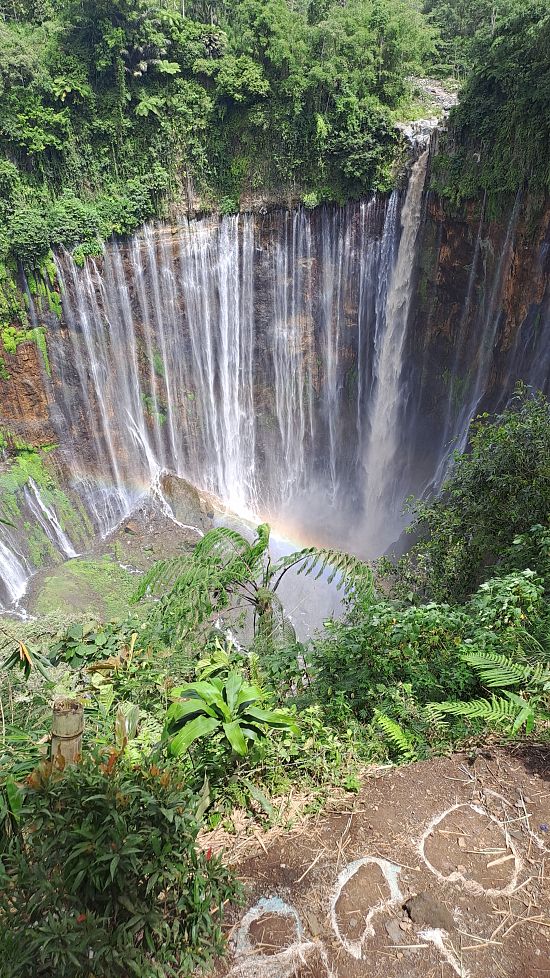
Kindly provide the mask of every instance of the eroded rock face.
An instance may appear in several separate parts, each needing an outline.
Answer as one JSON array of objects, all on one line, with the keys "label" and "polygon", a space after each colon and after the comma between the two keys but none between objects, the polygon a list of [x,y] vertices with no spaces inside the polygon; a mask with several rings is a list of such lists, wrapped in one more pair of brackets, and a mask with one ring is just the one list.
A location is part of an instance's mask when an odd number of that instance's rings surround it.
[{"label": "eroded rock face", "polygon": [[160,484],[164,497],[168,502],[177,521],[187,526],[196,527],[204,532],[211,528],[215,510],[215,501],[209,494],[200,491],[189,482],[170,473],[164,473],[161,477]]},{"label": "eroded rock face", "polygon": [[18,345],[16,355],[7,354],[0,341],[0,355],[4,362],[8,378],[0,379],[0,428],[5,427],[24,441],[36,446],[47,444],[55,441],[55,432],[52,420],[52,396],[51,387],[38,348],[34,342],[24,342]]},{"label": "eroded rock face", "polygon": [[547,391],[550,383],[550,202],[519,197],[510,203],[507,213],[499,221],[488,218],[483,201],[473,202],[457,215],[439,197],[429,194],[417,257],[416,292],[408,328],[404,385],[410,391],[402,423],[409,427],[415,457],[416,483],[411,490],[419,492],[428,485],[446,449],[463,446],[472,413],[503,408],[518,380]]}]

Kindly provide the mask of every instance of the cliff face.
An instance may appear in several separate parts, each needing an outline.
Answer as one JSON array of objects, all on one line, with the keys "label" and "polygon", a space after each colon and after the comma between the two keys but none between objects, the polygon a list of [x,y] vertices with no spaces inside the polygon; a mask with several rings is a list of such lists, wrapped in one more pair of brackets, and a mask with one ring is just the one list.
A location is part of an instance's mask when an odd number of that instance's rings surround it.
[{"label": "cliff face", "polygon": [[15,354],[7,354],[0,338],[0,353],[5,365],[5,376],[0,375],[0,429],[5,428],[23,441],[34,446],[40,446],[54,442],[56,435],[52,421],[52,414],[55,410],[52,387],[46,372],[40,352],[34,341],[25,341],[19,344]]},{"label": "cliff face", "polygon": [[[143,491],[166,469],[225,499],[232,508],[250,510],[306,531],[305,539],[322,540],[369,555],[375,494],[392,497],[376,519],[391,543],[399,533],[403,498],[439,486],[451,448],[463,448],[473,413],[502,407],[518,380],[548,390],[550,383],[550,204],[517,197],[502,220],[489,219],[482,201],[457,214],[431,193],[423,198],[418,234],[405,233],[409,189],[361,203],[290,212],[283,211],[147,228],[129,241],[108,244],[104,258],[79,270],[68,256],[58,257],[58,279],[64,296],[61,322],[47,309],[30,310],[45,327],[51,377],[34,342],[20,342],[14,355],[0,349],[9,379],[0,373],[0,429],[33,446],[60,445],[52,458],[57,483],[75,485],[74,508],[88,514],[95,531],[105,532],[130,510]],[[18,553],[21,581],[33,563],[22,527],[33,507],[56,506],[55,498],[35,500],[28,496],[20,504],[21,532],[2,530],[7,574],[14,574],[10,554]],[[387,307],[404,325],[387,345]],[[395,375],[391,399],[380,401],[381,379]],[[389,426],[390,453],[379,435]],[[49,525],[45,530],[55,551],[57,536]],[[403,263],[403,242],[414,242]],[[372,451],[375,430],[383,451]]]},{"label": "cliff face", "polygon": [[412,441],[417,467],[416,492],[430,481],[446,448],[463,448],[471,413],[502,408],[518,380],[548,392],[550,383],[550,202],[518,196],[500,221],[487,217],[483,201],[471,204],[458,215],[444,202],[430,193],[426,200],[423,226],[417,249],[416,287],[408,333],[403,382],[409,392],[408,406],[402,421],[415,433]]},{"label": "cliff face", "polygon": [[[481,201],[457,214],[431,193],[425,198],[423,220],[416,246],[414,284],[403,365],[401,417],[412,491],[420,491],[436,470],[439,458],[453,438],[462,445],[471,410],[502,407],[518,379],[548,390],[550,366],[550,202],[517,197],[501,220],[489,219]],[[282,327],[273,318],[285,319],[285,369],[300,368],[314,398],[321,401],[329,386],[357,388],[359,370],[364,391],[372,384],[372,364],[360,333],[362,264],[372,259],[368,243],[382,234],[384,201],[370,215],[368,232],[362,236],[359,226],[365,215],[361,210],[321,209],[308,216],[305,225],[294,223],[281,211],[256,217],[248,254],[238,260],[253,263],[254,288],[240,299],[253,305],[250,341],[255,350],[250,364],[254,371],[254,407],[267,417],[266,429],[277,424],[276,383],[266,361],[274,333]],[[34,446],[65,440],[67,430],[58,405],[67,397],[71,439],[95,466],[92,431],[100,425],[95,398],[82,398],[94,382],[84,343],[80,342],[81,371],[75,369],[75,351],[65,322],[62,326],[46,311],[53,375],[50,381],[35,343],[22,342],[13,356],[1,350],[10,379],[0,379],[0,425]],[[181,315],[181,354],[189,360],[189,301],[181,301],[182,256],[174,229],[158,229],[147,243],[124,245],[116,256],[131,312],[139,372],[145,377],[151,370],[148,356],[159,352],[147,348],[147,319]],[[321,322],[326,279],[335,273],[346,277],[338,318],[338,360],[335,377]],[[166,411],[167,379],[161,367],[147,385],[146,423],[150,426]],[[196,390],[186,388],[182,374],[178,410],[190,435],[197,438]],[[339,428],[344,438],[354,420],[355,405],[341,399]],[[126,439],[117,439],[116,399],[109,407],[117,452],[124,455],[133,449]],[[220,315],[220,295],[196,313],[204,318]],[[220,291],[220,282],[210,283],[204,268],[190,285]],[[77,296],[73,296],[71,330],[81,334]],[[277,310],[272,295],[277,274],[282,306]],[[274,453],[278,445],[266,435],[264,453]],[[165,266],[156,280],[150,269],[151,260]],[[77,292],[83,283],[75,277],[67,286]],[[243,309],[225,309],[226,314],[241,317]],[[100,296],[100,316],[110,314]],[[197,258],[206,263],[213,258],[206,251]],[[139,263],[143,282],[131,270]],[[201,228],[215,228],[214,222],[201,222]],[[145,300],[138,294],[142,285],[148,293]],[[121,284],[113,281],[104,286],[117,289]],[[293,386],[293,377],[278,381]]]}]

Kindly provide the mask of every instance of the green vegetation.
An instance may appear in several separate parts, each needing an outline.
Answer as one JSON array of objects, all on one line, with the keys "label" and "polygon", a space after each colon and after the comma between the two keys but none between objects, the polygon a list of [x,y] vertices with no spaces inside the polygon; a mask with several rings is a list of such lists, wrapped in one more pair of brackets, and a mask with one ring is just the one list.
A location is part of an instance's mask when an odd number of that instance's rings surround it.
[{"label": "green vegetation", "polygon": [[195,741],[205,737],[215,737],[221,739],[223,749],[235,755],[244,756],[258,739],[266,736],[271,729],[283,728],[298,734],[298,728],[295,722],[280,709],[266,709],[266,694],[259,687],[248,684],[238,670],[218,670],[216,676],[206,679],[199,673],[198,681],[185,684],[172,690],[171,697],[174,701],[167,714],[166,734],[170,739],[170,751],[176,757],[188,750]]},{"label": "green vegetation", "polygon": [[543,543],[537,536],[531,546],[519,534],[546,523],[550,512],[550,404],[541,394],[531,394],[520,386],[507,411],[493,418],[486,414],[476,419],[471,426],[470,452],[456,458],[452,474],[437,499],[412,503],[413,521],[410,532],[420,532],[421,539],[398,564],[397,583],[401,597],[412,591],[427,599],[462,601],[493,571],[530,567],[544,575],[548,567],[540,565]]},{"label": "green vegetation", "polygon": [[44,505],[53,508],[62,527],[75,546],[86,546],[91,540],[93,533],[89,519],[79,503],[73,503],[65,491],[60,488],[54,464],[48,457],[49,453],[55,446],[45,446],[41,449],[36,449],[17,439],[8,431],[0,431],[0,447],[9,455],[9,464],[0,474],[0,490],[2,513],[14,525],[25,529],[28,548],[35,566],[41,566],[46,555],[53,556],[54,560],[59,560],[59,554],[52,546],[41,526],[34,522],[24,527],[24,515],[26,506],[25,491],[31,490],[34,483]]},{"label": "green vegetation", "polygon": [[[205,535],[191,554],[158,563],[142,579],[134,597],[154,597],[131,616],[121,593],[118,622],[70,621],[65,614],[33,622],[8,622],[0,632],[2,728],[0,742],[0,874],[0,952],[16,974],[26,974],[31,958],[37,976],[80,974],[91,947],[97,975],[189,976],[221,950],[221,906],[239,893],[231,874],[196,845],[198,826],[236,832],[236,827],[285,824],[285,799],[296,786],[315,810],[334,784],[357,791],[364,761],[411,761],[477,739],[534,735],[547,740],[550,709],[550,565],[549,402],[521,388],[509,408],[498,417],[477,419],[467,455],[456,457],[454,471],[438,501],[415,504],[417,542],[395,566],[383,561],[384,597],[374,591],[372,571],[354,557],[308,548],[272,564],[268,556],[269,528],[261,525],[251,540],[231,530],[216,528]],[[276,594],[282,573],[329,573],[344,590],[346,611],[305,645],[297,642]],[[84,761],[66,772],[45,760],[52,697],[77,696],[85,704]],[[66,567],[83,566],[97,580],[97,563],[72,561]],[[115,565],[105,559],[103,588]],[[244,640],[241,647],[230,635],[227,624]]]},{"label": "green vegetation", "polygon": [[238,885],[217,857],[212,857],[197,848],[196,801],[175,769],[151,767],[131,771],[119,764],[115,753],[92,760],[64,772],[54,771],[50,763],[33,773],[22,800],[13,787],[7,799],[17,828],[3,858],[4,877],[0,902],[0,944],[3,964],[12,976],[49,976],[54,972],[64,978],[73,978],[89,971],[90,959],[97,978],[125,978],[129,974],[141,976],[190,975],[196,966],[206,966],[223,946],[221,919],[223,902],[239,895]]},{"label": "green vegetation", "polygon": [[450,130],[436,162],[435,188],[459,205],[464,199],[480,197],[486,190],[490,204],[505,201],[520,190],[542,195],[550,190],[550,163],[548,155],[550,140],[550,116],[548,112],[550,97],[550,11],[545,0],[529,0],[525,3],[507,2],[494,8],[509,11],[507,16],[497,18],[475,36],[471,44],[472,68],[457,107],[451,115]]},{"label": "green vegetation", "polygon": [[98,251],[101,239],[113,234],[128,234],[153,214],[162,214],[170,200],[189,200],[197,192],[203,201],[234,209],[242,192],[296,185],[297,191],[330,198],[357,195],[373,187],[389,187],[396,140],[391,120],[409,96],[408,76],[425,64],[434,50],[434,33],[414,0],[352,0],[344,6],[339,3],[289,5],[285,0],[240,0],[231,4],[186,4],[185,17],[176,2],[72,0],[57,5],[26,0],[21,4],[1,3],[0,116],[0,259],[21,262],[29,271],[46,259],[50,246],[76,249],[79,260]]},{"label": "green vegetation", "polygon": [[268,651],[294,637],[294,631],[277,596],[277,590],[284,575],[292,568],[307,575],[316,570],[318,578],[329,565],[331,581],[340,573],[337,587],[343,587],[346,593],[368,596],[372,593],[372,576],[368,568],[353,556],[336,551],[307,548],[284,557],[272,564],[269,552],[270,528],[266,523],[257,528],[256,537],[251,543],[239,532],[223,527],[209,530],[195,547],[192,554],[158,562],[143,578],[135,596],[136,601],[146,594],[160,594],[160,600],[151,615],[150,625],[154,634],[168,644],[179,645],[225,608],[232,600],[234,613],[248,606],[253,610],[254,644]]},{"label": "green vegetation", "polygon": [[132,574],[106,555],[97,559],[85,558],[75,558],[67,561],[48,572],[37,594],[34,604],[36,613],[45,614],[55,610],[68,615],[76,609],[82,614],[104,621],[122,616],[135,587]]},{"label": "green vegetation", "polygon": [[459,80],[463,80],[478,61],[478,45],[488,38],[492,38],[499,27],[514,11],[520,11],[526,5],[516,0],[425,0],[423,9],[430,21],[438,30],[437,52],[432,71],[444,78],[452,75]]}]

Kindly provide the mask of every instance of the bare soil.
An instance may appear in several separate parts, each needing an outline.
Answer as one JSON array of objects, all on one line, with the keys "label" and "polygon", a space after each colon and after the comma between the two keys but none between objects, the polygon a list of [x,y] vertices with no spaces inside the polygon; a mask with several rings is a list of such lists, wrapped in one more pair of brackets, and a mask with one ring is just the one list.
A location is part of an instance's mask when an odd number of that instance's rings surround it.
[{"label": "bare soil", "polygon": [[258,850],[236,864],[247,891],[246,908],[234,912],[229,924],[229,953],[215,973],[216,978],[478,978],[543,978],[550,975],[550,758],[548,748],[530,746],[508,750],[493,748],[474,757],[461,754],[402,767],[378,770],[366,776],[360,794],[340,797],[321,815],[308,818],[292,831],[273,830],[258,841]]}]

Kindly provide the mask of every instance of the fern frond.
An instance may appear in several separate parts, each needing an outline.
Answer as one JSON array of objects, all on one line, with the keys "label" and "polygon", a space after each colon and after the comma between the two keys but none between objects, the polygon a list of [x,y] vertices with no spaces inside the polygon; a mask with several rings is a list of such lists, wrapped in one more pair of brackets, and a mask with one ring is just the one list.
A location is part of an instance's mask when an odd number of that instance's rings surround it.
[{"label": "fern frond", "polygon": [[166,589],[172,586],[179,577],[186,572],[190,564],[190,555],[183,555],[171,559],[157,562],[144,574],[137,589],[131,597],[131,602],[135,603],[140,600],[148,593],[154,594],[156,590]]},{"label": "fern frond", "polygon": [[416,759],[416,751],[411,738],[396,721],[384,714],[376,710],[374,714],[375,723],[383,730],[388,739],[397,750],[400,756],[405,760],[410,761]]},{"label": "fern frond", "polygon": [[251,545],[241,533],[226,527],[216,527],[205,534],[196,545],[193,551],[194,556],[199,559],[215,557],[224,564],[238,557],[243,557],[251,550]]},{"label": "fern frond", "polygon": [[280,580],[284,573],[295,565],[299,574],[311,575],[316,570],[315,579],[320,579],[327,569],[330,570],[326,581],[330,584],[336,581],[336,589],[343,589],[346,594],[354,591],[359,592],[364,596],[372,596],[374,592],[374,578],[370,567],[364,562],[355,556],[338,550],[310,547],[281,558],[274,569],[274,573],[279,575],[274,587],[277,587]]},{"label": "fern frond", "polygon": [[507,656],[489,651],[480,652],[470,651],[463,655],[463,660],[474,668],[484,683],[489,687],[503,688],[527,683],[532,679],[533,669],[529,664],[516,662]]},{"label": "fern frond", "polygon": [[518,710],[509,698],[493,696],[489,699],[481,698],[466,702],[452,702],[430,703],[425,707],[425,715],[429,720],[433,719],[437,720],[441,719],[447,714],[468,719],[482,719],[488,722],[511,724],[515,720]]}]

